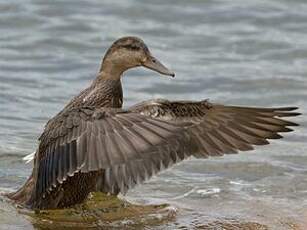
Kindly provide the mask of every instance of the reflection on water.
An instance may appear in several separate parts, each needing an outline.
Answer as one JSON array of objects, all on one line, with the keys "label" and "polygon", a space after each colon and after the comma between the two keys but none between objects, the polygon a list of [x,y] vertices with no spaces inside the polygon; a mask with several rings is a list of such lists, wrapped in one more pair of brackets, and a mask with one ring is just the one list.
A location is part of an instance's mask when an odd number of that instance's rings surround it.
[{"label": "reflection on water", "polygon": [[[176,72],[176,79],[161,78],[155,73],[143,69],[129,71],[124,78],[124,94],[126,107],[143,99],[163,97],[170,99],[201,99],[209,97],[212,101],[231,104],[266,106],[296,105],[300,107],[300,112],[306,113],[307,85],[307,3],[302,0],[289,1],[281,0],[264,1],[260,0],[246,2],[242,0],[228,1],[171,0],[165,1],[134,0],[106,1],[91,0],[83,3],[72,1],[15,0],[0,2],[0,183],[2,192],[17,189],[31,172],[31,165],[24,165],[21,159],[23,155],[34,151],[37,145],[36,140],[47,120],[59,111],[70,98],[78,93],[94,77],[105,49],[117,38],[124,35],[136,35],[143,38],[156,56]],[[302,116],[294,119],[302,125],[282,140],[272,141],[272,145],[259,148],[253,152],[206,160],[191,159],[167,171],[129,192],[126,199],[143,205],[167,203],[177,208],[176,218],[156,225],[156,229],[193,227],[206,229],[211,224],[217,226],[224,224],[225,229],[241,224],[241,229],[247,229],[248,224],[253,225],[254,229],[302,229],[307,215],[307,172],[306,117]],[[27,215],[22,215],[9,203],[0,199],[0,229],[33,229],[31,221]]]}]

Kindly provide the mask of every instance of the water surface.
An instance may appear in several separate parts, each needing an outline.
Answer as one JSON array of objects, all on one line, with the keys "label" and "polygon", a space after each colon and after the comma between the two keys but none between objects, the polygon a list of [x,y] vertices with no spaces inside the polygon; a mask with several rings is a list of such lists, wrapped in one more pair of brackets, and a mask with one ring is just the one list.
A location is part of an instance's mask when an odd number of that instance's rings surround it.
[{"label": "water surface", "polygon": [[[32,165],[24,165],[21,159],[24,155],[34,151],[37,146],[37,139],[47,121],[60,110],[69,99],[75,95],[94,78],[105,50],[114,40],[122,36],[133,35],[142,37],[155,55],[176,72],[176,79],[169,79],[144,69],[129,71],[123,79],[124,85],[125,107],[149,98],[187,99],[196,100],[208,98],[212,101],[228,104],[264,106],[300,106],[300,112],[307,113],[307,3],[303,0],[290,1],[282,0],[229,1],[223,0],[184,0],[152,1],[137,0],[103,1],[95,0],[79,2],[71,1],[13,0],[0,2],[0,181],[1,191],[15,190],[24,182],[30,173]],[[209,221],[228,219],[236,219],[256,222],[268,226],[272,229],[292,229],[302,223],[307,217],[307,170],[306,117],[302,116],[294,119],[302,125],[282,140],[272,141],[272,144],[247,153],[203,160],[192,159],[172,168],[129,192],[126,198],[143,204],[156,203],[169,203],[178,208],[177,219],[154,228],[196,228]],[[33,229],[28,218],[20,214],[8,203],[0,200],[0,229]]]}]

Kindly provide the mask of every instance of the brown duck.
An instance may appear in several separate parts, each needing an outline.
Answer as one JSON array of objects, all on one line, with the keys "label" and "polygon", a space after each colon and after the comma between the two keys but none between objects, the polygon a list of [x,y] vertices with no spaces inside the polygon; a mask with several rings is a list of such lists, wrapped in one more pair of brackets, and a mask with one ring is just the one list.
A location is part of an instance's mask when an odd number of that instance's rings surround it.
[{"label": "brown duck", "polygon": [[297,124],[280,118],[300,115],[294,111],[297,107],[267,108],[255,108],[232,106],[227,106],[211,103],[206,100],[198,101],[170,101],[162,99],[146,101],[136,105],[126,110],[122,109],[123,98],[121,78],[125,71],[134,67],[143,66],[163,74],[174,77],[174,73],[169,70],[154,57],[141,39],[134,37],[125,37],[116,41],[109,49],[103,59],[99,73],[91,85],[70,101],[66,107],[46,124],[44,131],[39,139],[39,145],[34,158],[34,166],[32,174],[23,187],[16,192],[8,195],[11,199],[32,209],[46,209],[65,208],[84,201],[90,192],[97,191],[113,194],[124,193],[130,188],[144,181],[160,171],[191,156],[204,158],[243,151],[252,150],[254,145],[264,145],[269,143],[266,139],[277,139],[283,137],[277,133],[293,131],[286,126],[296,126]]}]

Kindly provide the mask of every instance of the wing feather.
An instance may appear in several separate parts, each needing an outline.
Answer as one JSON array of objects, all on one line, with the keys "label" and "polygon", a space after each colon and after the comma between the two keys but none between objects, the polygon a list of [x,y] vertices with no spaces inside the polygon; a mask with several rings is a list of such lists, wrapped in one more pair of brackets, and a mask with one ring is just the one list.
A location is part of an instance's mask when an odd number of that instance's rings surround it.
[{"label": "wing feather", "polygon": [[264,145],[269,143],[267,139],[277,139],[283,137],[278,133],[292,131],[288,126],[296,126],[297,124],[283,119],[286,117],[296,116],[300,114],[294,111],[296,107],[274,108],[253,108],[212,104],[205,100],[200,102],[182,101],[172,102],[164,100],[155,100],[139,104],[127,110],[87,107],[75,108],[60,114],[48,123],[40,139],[40,150],[38,154],[38,177],[35,190],[39,193],[43,193],[62,183],[69,177],[80,171],[84,173],[101,170],[102,176],[97,186],[101,191],[113,193],[124,192],[151,177],[160,171],[190,156],[202,157],[215,156],[252,150],[254,145]]},{"label": "wing feather", "polygon": [[173,102],[160,99],[142,102],[128,109],[132,112],[137,112],[141,114],[180,125],[185,125],[186,129],[186,136],[192,141],[196,148],[190,149],[193,155],[199,157],[203,157],[235,153],[239,150],[242,151],[252,150],[254,145],[265,145],[269,143],[267,139],[278,139],[282,137],[278,132],[288,132],[293,131],[287,126],[297,126],[296,123],[282,119],[281,118],[300,115],[300,113],[292,112],[298,108],[296,107],[264,108],[231,106],[225,106],[217,104],[211,104],[206,100],[197,102],[189,101],[177,101]]},{"label": "wing feather", "polygon": [[[43,194],[47,191],[67,180],[67,177],[73,176],[76,172],[86,173],[100,170],[104,170],[106,175],[102,183],[109,189],[115,192],[126,190],[138,180],[143,181],[148,177],[153,175],[152,170],[144,166],[144,159],[150,159],[152,154],[161,155],[157,150],[159,146],[166,145],[167,141],[170,137],[178,137],[178,131],[184,128],[162,121],[157,121],[149,117],[134,113],[113,109],[99,109],[86,107],[88,108],[78,108],[59,115],[53,121],[49,122],[44,132],[40,138],[40,150],[38,154],[38,179],[36,183],[36,191]],[[135,171],[133,164],[126,164],[135,160],[143,163],[138,165]],[[152,159],[155,164],[160,164],[158,157]],[[164,164],[169,165],[168,159],[164,155]],[[140,172],[146,173],[148,175],[140,174]],[[157,172],[161,167],[157,166]],[[151,166],[147,162],[146,166]]]}]

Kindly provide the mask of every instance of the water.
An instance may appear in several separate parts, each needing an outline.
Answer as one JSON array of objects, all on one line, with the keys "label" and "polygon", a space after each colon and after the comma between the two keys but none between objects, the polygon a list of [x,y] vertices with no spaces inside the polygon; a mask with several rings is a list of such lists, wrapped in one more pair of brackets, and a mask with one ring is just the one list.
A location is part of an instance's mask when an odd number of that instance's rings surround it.
[{"label": "water", "polygon": [[[307,3],[303,0],[290,1],[282,0],[261,1],[191,0],[148,1],[140,0],[101,1],[93,0],[84,2],[66,1],[21,0],[7,1],[1,0],[0,5],[0,191],[11,191],[21,186],[31,172],[31,165],[24,165],[21,159],[24,155],[34,151],[37,146],[37,139],[45,123],[62,108],[67,101],[87,85],[94,77],[106,48],[117,38],[128,35],[134,35],[142,37],[156,56],[177,73],[176,79],[168,79],[148,70],[140,69],[129,71],[124,78],[125,105],[128,106],[145,99],[155,98],[182,99],[197,99],[209,98],[213,101],[228,104],[267,106],[299,106],[302,113],[307,113]],[[129,192],[127,198],[142,203],[169,203],[178,208],[177,218],[158,228],[199,227],[209,220],[235,219],[251,221],[266,225],[273,229],[290,229],[294,226],[302,226],[307,216],[307,173],[306,116],[292,119],[302,125],[292,133],[286,135],[286,139],[274,141],[269,145],[248,153],[204,160],[191,159],[163,173]],[[30,221],[5,201],[0,201],[0,229],[33,229]]]}]

